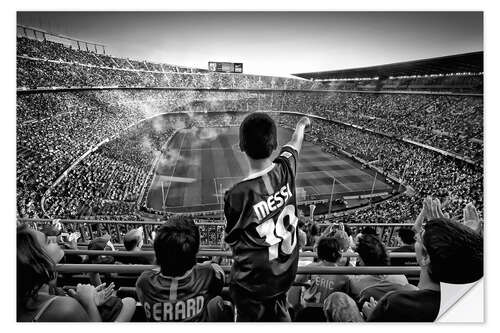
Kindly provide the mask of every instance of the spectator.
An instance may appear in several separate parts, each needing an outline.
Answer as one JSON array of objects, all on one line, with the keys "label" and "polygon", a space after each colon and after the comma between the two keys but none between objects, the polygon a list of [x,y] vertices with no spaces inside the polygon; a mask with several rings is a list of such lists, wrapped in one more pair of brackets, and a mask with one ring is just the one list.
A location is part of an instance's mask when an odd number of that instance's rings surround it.
[{"label": "spectator", "polygon": [[[88,245],[88,250],[93,251],[115,251],[114,247],[110,240],[111,238],[109,234],[96,238],[90,241]],[[88,255],[88,263],[93,264],[115,264],[115,258],[110,255]],[[97,272],[89,272],[89,278],[92,285],[97,286],[102,284],[101,274]],[[105,281],[110,281],[115,274],[104,274]]]},{"label": "spectator", "polygon": [[157,232],[154,242],[154,248],[157,260],[160,268],[146,271],[141,274],[136,283],[137,295],[144,308],[146,319],[150,321],[232,321],[231,306],[226,303],[219,295],[224,284],[224,271],[216,264],[208,262],[201,264],[196,264],[196,256],[199,250],[200,237],[198,228],[191,218],[183,216],[174,216],[167,221]]},{"label": "spectator", "polygon": [[[311,284],[311,287],[305,290],[302,298],[304,307],[321,307],[324,301],[328,295],[336,291],[349,292],[349,277],[345,275],[334,275],[329,274],[325,275],[311,275],[309,280]],[[318,262],[310,264],[308,267],[338,267],[342,256],[342,246],[336,238],[330,237],[325,238],[321,237],[319,241],[317,247]]]},{"label": "spectator", "polygon": [[[130,230],[124,237],[123,241],[126,251],[131,252],[140,252],[143,245],[143,227],[138,227],[140,228]],[[118,261],[124,264],[137,264],[148,265],[152,264],[154,260],[153,256],[149,257],[139,256],[134,257],[119,257]]]},{"label": "spectator", "polygon": [[[399,228],[398,231],[398,235],[397,239],[399,247],[392,250],[393,253],[404,252],[411,253],[415,252],[415,233],[412,229],[408,228]],[[391,266],[414,266],[418,264],[415,258],[391,258]]]},{"label": "spectator", "polygon": [[125,299],[114,307],[112,312],[102,306],[111,299],[112,287],[104,289],[104,284],[97,287],[89,285],[78,285],[76,290],[69,290],[70,296],[58,296],[51,294],[49,285],[53,283],[57,275],[55,271],[55,264],[65,255],[59,245],[51,241],[41,232],[32,230],[22,223],[17,229],[17,321],[32,321],[53,322],[76,321],[101,321],[102,319],[112,321],[129,321],[135,311],[135,301],[131,299]]},{"label": "spectator", "polygon": [[[415,247],[418,263],[421,269],[418,290],[400,290],[389,292],[382,298],[378,302],[372,298],[369,302],[365,302],[363,306],[363,313],[368,321],[389,322],[430,322],[435,321],[440,309],[441,292],[440,283],[465,284],[474,282],[483,277],[483,238],[476,228],[480,221],[477,215],[470,220],[465,219],[463,224],[443,217],[439,201],[426,198],[421,211],[415,222],[416,240]],[[336,303],[338,298],[345,299],[346,295],[340,294],[332,294],[326,302]],[[358,311],[357,307],[350,306],[344,313],[351,317]],[[331,309],[325,307],[325,314],[328,318],[332,318]],[[336,320],[343,321],[343,317],[337,317]],[[468,264],[464,270],[464,262]]]},{"label": "spectator", "polygon": [[[417,260],[421,268],[419,290],[413,291],[397,291],[389,293],[378,302],[368,306],[368,321],[434,321],[439,313],[440,303],[440,283],[461,284],[475,282],[483,276],[483,240],[481,236],[462,224],[443,218],[431,220],[418,232],[416,246]],[[463,263],[467,263],[465,270]]]},{"label": "spectator", "polygon": [[[299,256],[296,198],[295,191],[295,179],[298,155],[301,148],[305,129],[311,122],[306,116],[299,121],[290,141],[280,150],[279,155],[273,162],[270,158],[272,153],[277,147],[277,126],[270,116],[264,113],[252,113],[245,118],[240,126],[239,148],[245,153],[249,166],[249,176],[235,185],[225,193],[224,211],[227,222],[225,241],[231,246],[234,260],[230,277],[230,293],[237,310],[237,321],[291,321],[287,307],[286,294],[294,280],[297,269]],[[283,225],[285,217],[288,223]]]},{"label": "spectator", "polygon": [[[350,276],[349,283],[349,293],[355,301],[359,301],[364,298],[373,296],[377,299],[381,298],[387,292],[405,287],[409,284],[407,278],[403,275],[387,275],[379,274],[377,275],[356,275]],[[358,243],[356,247],[356,251],[359,255],[359,266],[382,267],[389,266],[389,258],[385,247],[378,237],[371,234],[362,234],[358,239]],[[369,287],[373,287],[368,295],[366,289]]]}]

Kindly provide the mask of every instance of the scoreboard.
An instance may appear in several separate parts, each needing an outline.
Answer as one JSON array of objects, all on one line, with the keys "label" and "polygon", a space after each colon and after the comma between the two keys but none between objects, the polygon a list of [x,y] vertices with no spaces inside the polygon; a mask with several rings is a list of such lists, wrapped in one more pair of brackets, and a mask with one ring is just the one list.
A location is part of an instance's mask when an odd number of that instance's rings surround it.
[{"label": "scoreboard", "polygon": [[216,72],[237,73],[243,73],[243,64],[241,63],[221,62],[210,62],[209,61],[208,66],[209,71]]}]

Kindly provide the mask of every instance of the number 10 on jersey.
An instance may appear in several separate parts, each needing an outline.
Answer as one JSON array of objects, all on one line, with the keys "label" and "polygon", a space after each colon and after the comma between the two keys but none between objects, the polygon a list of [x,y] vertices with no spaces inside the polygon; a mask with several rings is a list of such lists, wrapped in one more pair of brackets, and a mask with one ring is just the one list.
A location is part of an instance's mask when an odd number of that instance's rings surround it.
[{"label": "number 10 on jersey", "polygon": [[291,255],[297,244],[297,238],[296,231],[298,219],[295,213],[295,205],[286,205],[277,218],[276,223],[272,217],[259,225],[256,229],[260,236],[265,238],[266,243],[269,245],[269,260],[278,259],[280,247],[281,247],[281,252],[287,255]]}]

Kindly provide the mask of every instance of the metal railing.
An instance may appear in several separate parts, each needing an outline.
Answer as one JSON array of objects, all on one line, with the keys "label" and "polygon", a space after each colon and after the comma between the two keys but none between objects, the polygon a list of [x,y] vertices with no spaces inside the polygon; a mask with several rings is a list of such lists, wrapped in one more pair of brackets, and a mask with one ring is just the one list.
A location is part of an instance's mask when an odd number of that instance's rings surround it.
[{"label": "metal railing", "polygon": [[[312,267],[306,266],[299,266],[298,269],[297,274],[315,274],[334,275],[338,274],[353,275],[375,275],[380,274],[395,275],[404,274],[410,276],[419,276],[420,272],[420,266],[395,266],[373,267],[364,266],[358,267],[347,266],[327,267],[316,266]],[[56,267],[56,271],[60,273],[107,273],[130,274],[140,274],[146,270],[157,269],[159,266],[151,265],[119,265],[97,264],[58,264]],[[225,273],[229,273],[231,269],[231,266],[221,266]]]},{"label": "metal railing", "polygon": [[[128,221],[106,220],[78,220],[60,219],[56,220],[48,219],[35,219],[19,218],[17,222],[26,223],[38,230],[45,224],[51,224],[56,221],[62,225],[64,230],[75,232],[76,231],[80,232],[79,244],[86,244],[93,239],[100,237],[106,234],[110,235],[113,243],[121,244],[123,237],[128,231],[142,226],[144,231],[144,244],[152,244],[153,236],[153,231],[158,227],[165,223],[165,221]],[[202,219],[195,219],[195,223],[199,226],[201,242],[201,246],[222,246],[222,238],[224,231],[225,223],[219,222],[208,222]],[[394,235],[397,228],[406,227],[410,227],[413,225],[406,223],[348,223],[347,225],[352,228],[359,229],[365,227],[372,227],[387,246],[395,246]],[[321,230],[331,225],[338,225],[338,223],[333,222],[329,223],[317,223]]]},{"label": "metal railing", "polygon": [[[117,257],[117,258],[124,257],[155,257],[155,251],[110,251],[88,250],[64,250],[64,253],[70,255],[80,255],[99,256],[101,255]],[[204,250],[200,250],[197,255],[199,257],[211,257],[215,256],[220,257],[232,257],[232,251]],[[389,258],[415,258],[416,254],[413,252],[389,252]],[[309,257],[316,258],[318,253],[308,251],[306,252],[300,252],[299,255],[301,257]],[[356,253],[342,253],[342,256],[347,258],[356,257],[359,255]]]}]

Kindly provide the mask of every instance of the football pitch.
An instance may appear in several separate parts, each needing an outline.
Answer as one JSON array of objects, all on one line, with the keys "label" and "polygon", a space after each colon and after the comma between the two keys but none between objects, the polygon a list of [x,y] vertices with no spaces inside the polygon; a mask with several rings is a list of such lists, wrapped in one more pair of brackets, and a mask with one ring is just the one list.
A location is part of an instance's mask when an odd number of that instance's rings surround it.
[{"label": "football pitch", "polygon": [[[158,162],[147,197],[147,206],[158,211],[191,212],[217,210],[221,208],[224,191],[248,175],[248,166],[245,156],[238,148],[238,127],[215,127],[213,128],[199,128],[178,130],[173,136]],[[392,192],[392,186],[386,183],[382,177],[375,178],[374,170],[362,169],[360,163],[343,156],[332,155],[322,151],[321,148],[312,143],[304,141],[299,157],[296,186],[298,199],[305,194],[306,199],[330,199],[333,184],[334,197],[364,194],[371,194],[373,185],[373,193]],[[278,138],[279,146],[287,143],[292,135],[292,130],[278,127]],[[273,156],[277,156],[277,149]]]}]

